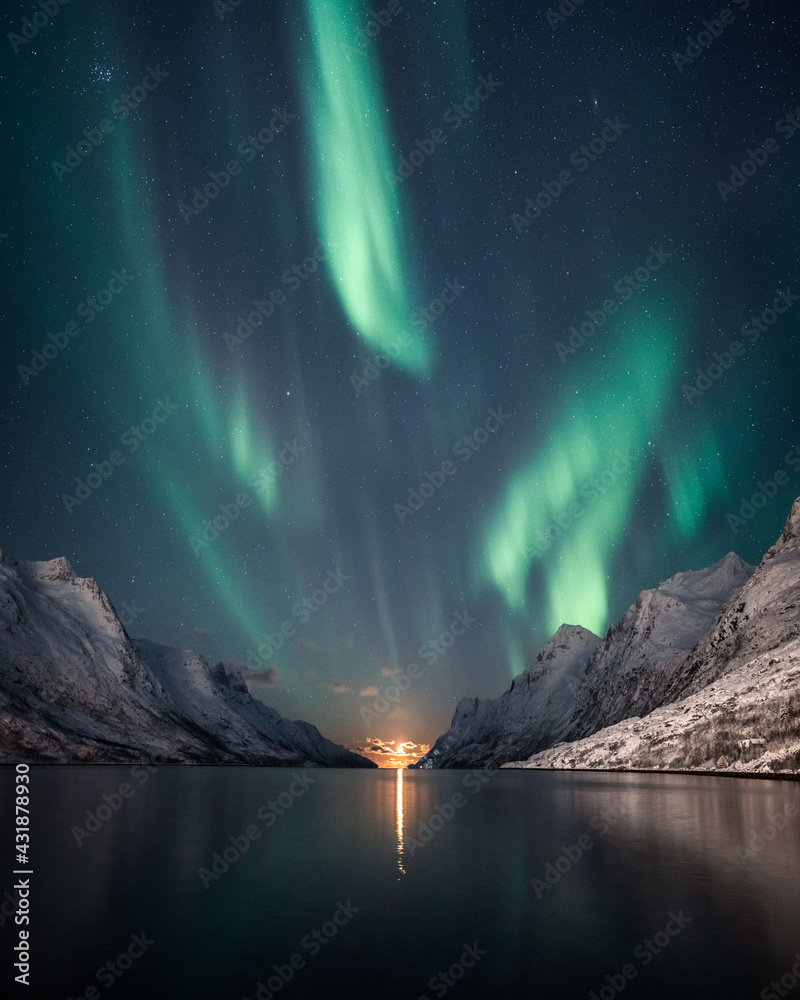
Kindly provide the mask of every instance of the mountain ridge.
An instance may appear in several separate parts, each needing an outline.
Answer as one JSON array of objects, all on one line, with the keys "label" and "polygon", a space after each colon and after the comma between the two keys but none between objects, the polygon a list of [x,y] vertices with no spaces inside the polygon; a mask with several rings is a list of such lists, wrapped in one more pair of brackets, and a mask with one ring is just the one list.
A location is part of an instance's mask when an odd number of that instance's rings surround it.
[{"label": "mountain ridge", "polygon": [[[795,663],[800,651],[800,500],[794,501],[781,534],[754,568],[732,552],[705,569],[678,572],[652,589],[642,590],[626,613],[596,644],[582,669],[572,676],[573,710],[566,724],[556,725],[529,691],[524,700],[529,711],[521,717],[520,678],[530,687],[544,683],[532,664],[498,699],[460,699],[449,728],[413,767],[562,767],[710,768],[724,758],[733,769],[793,769],[800,760],[800,671]],[[521,753],[509,757],[516,743]],[[549,649],[563,625],[544,649]]]},{"label": "mountain ridge", "polygon": [[718,773],[796,773],[800,768],[800,497],[793,504],[781,535],[767,551],[739,591],[731,595],[710,627],[683,661],[673,666],[664,686],[664,703],[643,716],[619,720],[579,739],[554,745],[527,758],[503,763],[504,767],[575,769],[702,770]]},{"label": "mountain ridge", "polygon": [[131,638],[107,596],[93,579],[78,577],[65,557],[44,561],[6,561],[0,551],[0,761],[103,762],[149,761],[307,766],[375,767],[375,763],[324,738],[311,723],[290,721],[250,694],[242,672],[218,664],[212,668],[200,654]]}]

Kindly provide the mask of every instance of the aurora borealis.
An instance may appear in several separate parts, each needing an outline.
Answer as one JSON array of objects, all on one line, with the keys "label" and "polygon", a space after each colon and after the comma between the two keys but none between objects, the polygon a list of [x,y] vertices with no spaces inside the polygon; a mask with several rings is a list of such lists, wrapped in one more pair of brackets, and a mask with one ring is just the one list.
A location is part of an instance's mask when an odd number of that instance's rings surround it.
[{"label": "aurora borealis", "polygon": [[[10,559],[66,558],[106,591],[132,634],[244,666],[254,694],[349,746],[429,743],[446,728],[458,697],[499,694],[565,620],[603,634],[645,587],[718,560],[730,550],[755,563],[778,534],[800,486],[800,471],[785,459],[799,443],[797,394],[799,143],[798,12],[774,0],[734,3],[719,35],[702,25],[720,13],[683,0],[658,11],[625,0],[526,6],[443,0],[370,6],[358,0],[101,5],[14,2],[5,9],[2,77],[5,166],[0,215],[3,335],[0,351],[0,547]],[[778,472],[789,482],[733,532],[729,516]],[[400,677],[403,690],[384,711],[374,701]]]}]

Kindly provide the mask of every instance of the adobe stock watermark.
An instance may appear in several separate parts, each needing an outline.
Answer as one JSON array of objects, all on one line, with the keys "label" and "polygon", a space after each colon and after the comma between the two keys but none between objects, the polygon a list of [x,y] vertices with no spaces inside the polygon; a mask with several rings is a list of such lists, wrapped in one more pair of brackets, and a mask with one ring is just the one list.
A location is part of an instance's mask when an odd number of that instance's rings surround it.
[{"label": "adobe stock watermark", "polygon": [[[437,803],[429,816],[424,820],[420,821],[417,827],[417,835],[406,838],[404,842],[405,848],[411,856],[428,844],[439,831],[455,817],[457,811],[464,808],[469,801],[462,791],[457,791],[444,803]],[[480,792],[492,778],[495,770],[488,765],[482,769],[469,772],[462,780],[462,786],[474,795]]]},{"label": "adobe stock watermark", "polygon": [[[779,488],[788,485],[790,480],[784,469],[778,469],[773,473],[771,478],[763,482],[759,480],[756,484],[756,490],[749,498],[741,497],[738,516],[729,512],[726,516],[728,524],[734,535],[740,528],[745,527],[747,522],[753,519],[758,511],[766,507],[767,503],[777,495]],[[794,472],[800,471],[800,447],[794,446],[784,455],[784,464]]]},{"label": "adobe stock watermark", "polygon": [[601,472],[587,480],[581,485],[579,493],[583,501],[575,501],[560,514],[554,517],[545,532],[531,544],[521,551],[526,558],[534,558],[542,555],[557,542],[578,519],[582,517],[588,507],[598,502],[617,481],[622,474],[630,470],[637,456],[634,450],[628,449],[624,452],[618,450],[613,453],[613,461]]},{"label": "adobe stock watermark", "polygon": [[[64,163],[56,160],[52,161],[51,166],[59,182],[63,182],[64,176],[72,173],[83,164],[114,130],[118,123],[109,117],[103,117],[95,128],[82,129],[82,137],[73,145],[66,146]],[[169,71],[162,69],[160,62],[155,68],[148,65],[140,84],[133,87],[128,94],[122,94],[110,105],[110,112],[123,122],[161,83],[169,75]]]},{"label": "adobe stock watermark", "polygon": [[545,12],[548,23],[554,32],[560,24],[564,23],[584,4],[585,0],[561,0],[556,10],[550,8]]},{"label": "adobe stock watermark", "polygon": [[773,980],[765,987],[761,991],[759,995],[762,1000],[777,1000],[788,996],[797,986],[800,981],[800,951],[794,954],[796,961],[792,968],[781,976],[780,980]]},{"label": "adobe stock watermark", "polygon": [[[787,802],[783,809],[771,816],[767,816],[767,822],[758,830],[753,830],[749,840],[744,847],[740,846],[736,848],[736,858],[741,866],[747,861],[754,861],[766,847],[770,843],[789,826],[789,820],[800,814],[800,808],[793,802]],[[800,785],[795,784],[794,789],[794,794],[800,797]]]},{"label": "adobe stock watermark", "polygon": [[[438,998],[444,997],[450,988],[454,986],[465,976],[466,972],[474,967],[481,958],[487,954],[487,950],[480,947],[476,939],[471,945],[464,942],[462,946],[463,950],[458,958],[449,966],[445,972],[440,971],[429,980],[426,988]],[[417,1000],[430,1000],[426,995],[421,995]]]},{"label": "adobe stock watermark", "polygon": [[243,0],[227,0],[227,2],[223,2],[223,0],[214,0],[212,6],[220,21],[224,21],[225,17],[228,13],[233,13],[235,8],[238,8],[243,2]]},{"label": "adobe stock watermark", "polygon": [[16,916],[21,915],[20,900],[20,891],[15,887],[15,895],[8,891],[4,892],[0,906],[0,929],[5,925],[6,920]]},{"label": "adobe stock watermark", "polygon": [[[685,67],[692,64],[704,54],[717,38],[721,37],[726,28],[736,20],[736,16],[730,7],[724,7],[716,19],[702,21],[704,30],[699,31],[696,37],[688,35],[685,55],[673,50],[672,59],[681,74]],[[738,13],[742,13],[748,9],[751,4],[751,0],[732,0],[739,8]]]},{"label": "adobe stock watermark", "polygon": [[[393,509],[401,525],[423,507],[427,501],[457,473],[459,468],[452,459],[445,459],[434,472],[424,472],[424,480],[416,489],[407,488],[406,504],[395,503]],[[462,464],[467,463],[513,415],[504,412],[501,405],[497,410],[490,409],[484,422],[469,435],[464,436],[454,443],[451,450],[460,460]]]},{"label": "adobe stock watermark", "polygon": [[[739,165],[731,165],[731,172],[727,181],[717,181],[716,186],[723,202],[727,202],[729,196],[744,187],[748,180],[756,174],[768,162],[769,158],[779,152],[781,148],[780,143],[772,136],[768,136],[756,150],[748,149],[746,157]],[[800,114],[800,104],[794,110],[777,120],[774,127],[774,131],[785,137],[787,141],[791,140],[800,128],[800,123],[797,118]]]},{"label": "adobe stock watermark", "polygon": [[[704,368],[697,367],[697,377],[692,385],[685,383],[682,387],[684,398],[691,406],[698,399],[733,366],[736,360],[744,355],[746,347],[740,340],[736,339],[729,344],[727,351],[713,353],[714,361]],[[781,315],[785,314],[800,297],[792,292],[788,285],[785,291],[776,290],[776,296],[771,307],[766,307],[759,316],[753,315],[740,327],[740,336],[747,338],[751,347],[777,322]]]},{"label": "adobe stock watermark", "polygon": [[343,43],[343,47],[348,54],[363,54],[382,32],[404,9],[398,0],[389,0],[386,6],[376,11],[370,11],[371,18],[364,26],[357,31],[354,44]]},{"label": "adobe stock watermark", "polygon": [[116,790],[102,795],[102,801],[92,810],[86,810],[84,825],[73,824],[70,831],[74,838],[78,847],[82,847],[84,840],[89,839],[102,829],[114,816],[123,807],[124,803],[134,797],[138,788],[142,787],[159,768],[149,765],[131,767],[130,777],[135,780],[136,785],[126,781],[121,783]]},{"label": "adobe stock watermark", "polygon": [[[305,968],[307,961],[304,951],[311,957],[316,957],[328,943],[334,939],[342,928],[346,927],[360,910],[348,899],[346,903],[338,901],[335,909],[330,918],[302,938],[300,942],[300,951],[294,952],[285,964],[273,964],[270,975],[265,982],[260,980],[255,983],[254,1000],[272,1000],[294,977],[297,972]],[[241,1000],[252,1000],[246,994]]]},{"label": "adobe stock watermark", "polygon": [[[526,229],[547,210],[576,179],[569,169],[563,169],[558,173],[556,181],[542,181],[542,187],[534,198],[526,196],[525,207],[523,214],[512,213],[510,219],[518,234]],[[630,127],[617,116],[613,119],[605,118],[606,126],[599,135],[594,136],[588,143],[580,146],[570,155],[569,160],[579,173],[584,173],[592,163],[600,159],[610,146],[616,142],[623,132]]]},{"label": "adobe stock watermark", "polygon": [[[350,375],[350,381],[358,396],[364,392],[392,363],[411,343],[420,343],[415,336],[404,330],[388,349],[389,354],[377,354],[373,360],[364,363],[361,375],[356,374]],[[423,331],[445,312],[448,306],[453,304],[467,288],[459,282],[458,278],[447,279],[439,294],[424,306],[416,308],[409,316],[409,322],[412,327]]]},{"label": "adobe stock watermark", "polygon": [[52,21],[64,6],[71,3],[71,0],[38,0],[37,6],[41,9],[34,11],[32,17],[24,17],[19,33],[10,32],[6,35],[15,54],[24,46],[28,45],[38,34],[40,30]]},{"label": "adobe stock watermark", "polygon": [[355,374],[350,375],[350,381],[356,391],[356,395],[360,395],[388,369],[394,361],[402,354],[403,350],[412,344],[420,344],[419,339],[404,329],[387,349],[387,353],[379,353],[372,359],[365,362],[362,367],[361,375]]},{"label": "adobe stock watermark", "polygon": [[797,803],[789,802],[781,810],[767,817],[767,822],[757,831],[753,830],[751,835],[745,846],[736,847],[737,860],[741,864],[754,859],[764,850],[770,842],[776,839],[778,833],[786,830],[789,825],[789,819],[796,817],[800,812]]},{"label": "adobe stock watermark", "polygon": [[248,852],[253,843],[261,839],[264,831],[272,827],[318,779],[306,771],[296,770],[292,773],[294,779],[285,791],[281,792],[275,799],[270,799],[259,807],[255,816],[262,822],[263,826],[255,822],[248,824],[241,834],[229,836],[227,845],[219,851],[212,852],[208,867],[198,868],[198,876],[205,889],[218,880]]},{"label": "adobe stock watermark", "polygon": [[[385,175],[394,186],[404,183],[429,159],[434,155],[440,145],[448,139],[448,133],[441,127],[435,127],[422,139],[416,139],[412,148],[406,155],[399,157],[396,172]],[[468,94],[460,103],[455,103],[447,108],[441,116],[443,122],[450,126],[451,133],[457,131],[503,83],[494,79],[491,73],[487,78],[480,76],[472,94]]]},{"label": "adobe stock watermark", "polygon": [[[276,287],[270,291],[268,297],[253,301],[253,310],[244,318],[238,314],[235,334],[224,332],[223,337],[228,350],[232,352],[253,334],[254,330],[261,326],[264,320],[272,317],[277,309],[287,302],[287,294],[280,288]],[[288,287],[291,292],[296,292],[318,269],[319,265],[324,259],[324,250],[320,241],[313,251],[300,262],[282,273],[281,282]]]},{"label": "adobe stock watermark", "polygon": [[[62,331],[49,334],[47,343],[39,350],[33,351],[29,365],[18,365],[17,370],[24,386],[28,385],[31,379],[37,377],[83,330],[75,321],[69,321]],[[107,285],[80,303],[75,310],[76,315],[88,325],[101,313],[113,303],[114,297],[120,294],[137,277],[128,274],[127,268],[121,271],[114,269]]]},{"label": "adobe stock watermark", "polygon": [[[198,186],[193,187],[191,205],[181,202],[178,210],[187,225],[195,218],[227,188],[232,178],[240,175],[242,167],[239,160],[231,159],[226,164],[224,168],[217,171],[209,171],[210,180],[204,183],[202,189]],[[281,109],[271,108],[275,115],[253,136],[249,136],[238,145],[237,152],[243,158],[245,163],[250,163],[269,145],[273,142],[277,135],[284,131],[289,122],[299,116],[288,112],[288,105]]]},{"label": "adobe stock watermark", "polygon": [[[334,596],[351,577],[338,569],[329,570],[320,586],[312,591],[310,596],[304,596],[292,607],[292,614],[305,625],[317,611],[326,604],[330,596]],[[248,648],[246,663],[249,668],[256,671],[262,669],[273,659],[276,652],[281,649],[287,640],[297,633],[297,625],[287,618],[276,632],[263,631],[262,637],[265,641],[258,646],[256,650]]]},{"label": "adobe stock watermark", "polygon": [[[545,891],[549,891],[581,860],[583,856],[595,847],[596,843],[588,833],[582,833],[574,844],[560,847],[562,852],[554,862],[548,862],[544,867],[541,879],[532,877],[529,881],[538,899],[541,899]],[[590,820],[589,825],[599,839],[607,835],[611,829],[627,811],[623,804],[602,808],[599,813]]]},{"label": "adobe stock watermark", "polygon": [[[82,506],[113,474],[117,468],[125,464],[126,458],[121,450],[114,448],[103,461],[92,463],[92,471],[83,479],[75,478],[76,487],[74,494],[62,493],[61,498],[67,511],[71,515],[76,507]],[[164,401],[156,400],[156,405],[151,414],[138,424],[133,425],[121,435],[119,442],[132,454],[155,433],[159,426],[164,423],[179,409],[179,405],[171,402],[168,395]]]},{"label": "adobe stock watermark", "polygon": [[[413,661],[404,670],[394,671],[392,675],[392,681],[374,696],[371,705],[361,707],[360,712],[363,722],[372,722],[390,709],[423,673],[423,668]],[[448,628],[440,632],[437,637],[422,644],[417,655],[430,666],[452,646],[454,641],[479,621],[466,611],[454,613]]]},{"label": "adobe stock watermark", "polygon": [[[189,544],[197,557],[206,549],[239,518],[243,511],[251,506],[253,497],[244,491],[237,494],[233,501],[228,503],[221,502],[218,506],[220,513],[202,522],[202,530],[196,535],[189,535]],[[298,458],[309,447],[299,445],[295,437],[291,443],[284,439],[282,443],[283,447],[277,458],[272,460],[265,466],[253,473],[248,480],[248,485],[257,496],[263,494]]]},{"label": "adobe stock watermark", "polygon": [[[107,989],[112,988],[121,977],[132,968],[135,962],[141,959],[148,950],[156,944],[155,940],[147,937],[146,932],[139,934],[131,934],[129,943],[125,949],[112,960],[107,962],[98,968],[96,975],[97,981]],[[66,1000],[100,1000],[101,994],[97,987],[89,984],[77,999],[70,996]]]},{"label": "adobe stock watermark", "polygon": [[[567,345],[559,341],[553,343],[562,363],[566,363],[567,357],[571,354],[575,354],[582,345],[618,311],[619,305],[615,299],[607,297],[599,309],[584,311],[587,319],[581,322],[579,328],[571,326]],[[659,244],[658,250],[653,246],[649,247],[650,254],[646,259],[644,265],[635,269],[632,274],[626,274],[614,284],[613,291],[624,302],[630,301],[649,281],[675,253],[663,250],[663,244]]]},{"label": "adobe stock watermark", "polygon": [[[643,968],[652,963],[655,957],[662,953],[693,919],[685,914],[682,908],[677,914],[673,911],[669,911],[665,928],[655,933],[651,939],[646,939],[633,950],[633,956]],[[630,981],[638,977],[640,970],[632,963],[626,963],[619,972],[613,975],[605,974],[606,984],[597,991],[591,991],[589,995],[590,1000],[612,1000],[619,993],[623,991]]]},{"label": "adobe stock watermark", "polygon": [[120,621],[126,629],[129,629],[138,618],[146,609],[143,607],[138,607],[135,598],[130,605],[124,601],[120,610],[116,613]]}]

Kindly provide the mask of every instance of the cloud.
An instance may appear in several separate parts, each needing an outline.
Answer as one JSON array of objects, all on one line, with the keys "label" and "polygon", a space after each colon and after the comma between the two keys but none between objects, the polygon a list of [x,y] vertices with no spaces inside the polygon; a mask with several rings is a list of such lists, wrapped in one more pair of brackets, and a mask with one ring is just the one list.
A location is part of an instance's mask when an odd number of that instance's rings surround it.
[{"label": "cloud", "polygon": [[379,766],[402,767],[414,762],[430,750],[430,745],[408,741],[385,741],[377,737],[368,737],[363,745],[352,748],[355,752],[378,758]]},{"label": "cloud", "polygon": [[341,682],[335,680],[330,682],[328,688],[332,693],[337,694],[343,694],[349,692],[349,687]]},{"label": "cloud", "polygon": [[357,748],[357,752],[364,753],[376,753],[393,754],[394,750],[387,746],[379,745],[369,742],[365,746]]},{"label": "cloud", "polygon": [[319,651],[319,646],[317,642],[305,636],[299,636],[293,644],[293,648],[297,653],[312,655]]},{"label": "cloud", "polygon": [[199,627],[195,627],[186,630],[184,634],[190,645],[196,644],[199,645],[207,645],[209,641],[209,633],[205,628]]},{"label": "cloud", "polygon": [[374,686],[368,686],[360,689],[359,693],[360,697],[364,697],[364,698],[377,696],[378,692],[378,688]]},{"label": "cloud", "polygon": [[381,673],[384,678],[388,678],[403,672],[399,669],[393,669],[385,665],[381,667]]},{"label": "cloud", "polygon": [[245,679],[249,686],[252,685],[257,686],[274,688],[279,686],[279,670],[275,667],[268,667],[264,670],[255,672],[249,671],[245,671]]},{"label": "cloud", "polygon": [[360,752],[372,751],[373,752],[393,752],[389,746],[383,743],[383,741],[377,738],[372,738],[368,737],[364,746],[360,748]]},{"label": "cloud", "polygon": [[418,744],[412,741],[399,742],[397,741],[384,741],[379,738],[375,738],[367,737],[366,748],[375,752],[398,753],[423,753],[430,749],[429,745],[425,744]]},{"label": "cloud", "polygon": [[212,641],[208,630],[199,626],[184,627],[173,614],[159,620],[156,626],[157,635],[170,645],[178,645],[182,648],[197,650],[201,647],[208,646]]}]

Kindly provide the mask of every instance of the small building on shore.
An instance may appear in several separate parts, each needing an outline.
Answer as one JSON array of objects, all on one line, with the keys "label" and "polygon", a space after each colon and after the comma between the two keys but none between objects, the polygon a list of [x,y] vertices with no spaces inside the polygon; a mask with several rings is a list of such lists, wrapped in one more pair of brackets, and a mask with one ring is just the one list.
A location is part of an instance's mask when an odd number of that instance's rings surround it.
[{"label": "small building on shore", "polygon": [[737,746],[740,752],[748,751],[752,748],[766,746],[767,742],[765,738],[745,738],[737,741]]}]

